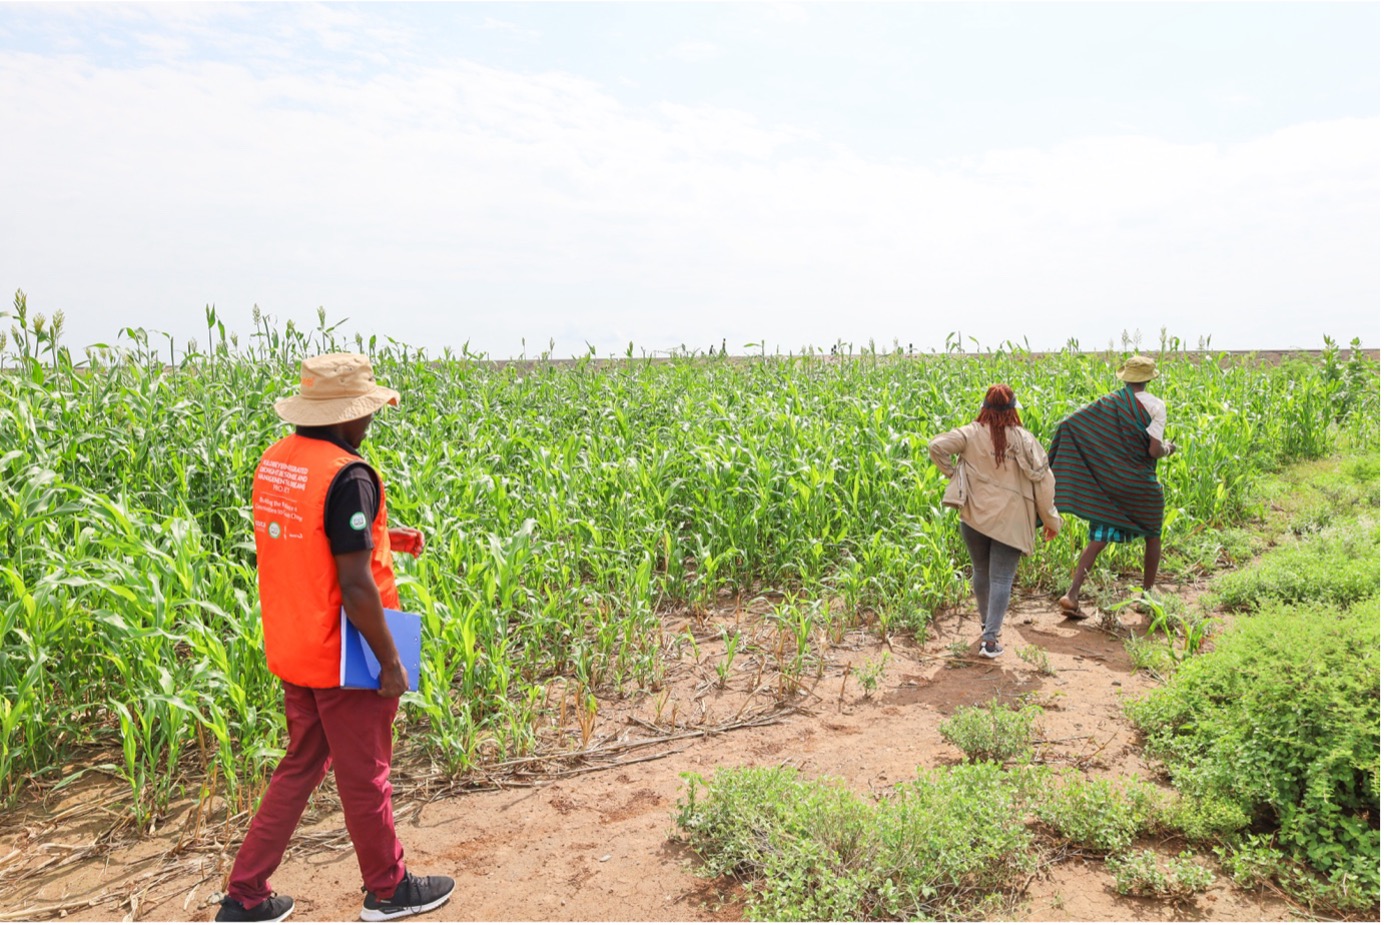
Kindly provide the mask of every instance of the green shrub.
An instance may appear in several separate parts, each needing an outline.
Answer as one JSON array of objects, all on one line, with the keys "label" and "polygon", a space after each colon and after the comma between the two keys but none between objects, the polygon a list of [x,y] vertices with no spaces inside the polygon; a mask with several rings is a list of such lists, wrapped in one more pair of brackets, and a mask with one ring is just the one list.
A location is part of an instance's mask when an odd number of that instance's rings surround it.
[{"label": "green shrub", "polygon": [[801,782],[796,804],[781,819],[781,828],[771,833],[760,856],[762,889],[750,912],[753,920],[835,920],[856,918],[861,904],[867,902],[874,869],[874,857],[877,851],[873,808],[833,780],[813,783]]},{"label": "green shrub", "polygon": [[1180,833],[1191,841],[1202,842],[1215,840],[1239,832],[1250,824],[1251,819],[1239,804],[1216,795],[1209,795],[1194,799],[1179,793],[1175,798],[1164,804],[1157,816],[1161,828]]},{"label": "green shrub", "polygon": [[745,911],[750,921],[847,921],[859,918],[855,910],[866,903],[870,890],[871,870],[846,866],[824,843],[806,838],[766,857],[760,886],[751,890],[752,900]]},{"label": "green shrub", "polygon": [[1183,852],[1163,866],[1156,853],[1148,849],[1121,856],[1107,858],[1106,865],[1115,877],[1117,892],[1122,895],[1137,895],[1175,898],[1184,898],[1194,893],[1202,892],[1214,882],[1214,873],[1197,862],[1189,852]]},{"label": "green shrub", "polygon": [[1151,786],[1132,780],[1121,786],[1104,779],[1086,780],[1074,773],[1066,773],[1035,800],[1034,808],[1039,819],[1056,831],[1061,838],[1078,847],[1105,853],[1120,851],[1128,847],[1137,835],[1154,827],[1163,800]]},{"label": "green shrub", "polygon": [[878,820],[882,851],[880,868],[895,885],[896,898],[881,901],[870,917],[893,920],[912,919],[992,917],[1004,895],[1016,889],[1036,866],[1031,833],[1024,823],[1025,805],[1046,773],[1026,767],[1007,772],[998,763],[986,763],[931,770],[898,787],[893,799],[881,805]]},{"label": "green shrub", "polygon": [[1214,651],[1184,663],[1169,684],[1128,705],[1129,715],[1148,736],[1147,751],[1164,761],[1178,790],[1193,800],[1215,799],[1233,805],[1255,820],[1279,825],[1281,846],[1324,875],[1354,877],[1377,897],[1379,885],[1379,600],[1377,595],[1343,611],[1324,608],[1296,609],[1280,604],[1243,618],[1219,638]]},{"label": "green shrub", "polygon": [[1028,705],[1012,708],[993,699],[984,707],[962,707],[940,725],[939,731],[944,739],[961,750],[970,761],[987,761],[1004,762],[1015,758],[1024,759],[1032,752],[1029,746],[1034,720],[1043,712],[1037,705]]}]

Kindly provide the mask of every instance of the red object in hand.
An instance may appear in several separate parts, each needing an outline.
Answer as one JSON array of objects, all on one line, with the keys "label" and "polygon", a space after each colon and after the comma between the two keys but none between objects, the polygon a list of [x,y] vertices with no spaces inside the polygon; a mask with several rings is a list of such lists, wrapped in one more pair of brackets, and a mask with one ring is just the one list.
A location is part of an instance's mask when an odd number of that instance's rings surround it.
[{"label": "red object in hand", "polygon": [[409,554],[416,557],[422,552],[425,545],[423,534],[419,530],[412,528],[391,528],[388,533],[392,552]]}]

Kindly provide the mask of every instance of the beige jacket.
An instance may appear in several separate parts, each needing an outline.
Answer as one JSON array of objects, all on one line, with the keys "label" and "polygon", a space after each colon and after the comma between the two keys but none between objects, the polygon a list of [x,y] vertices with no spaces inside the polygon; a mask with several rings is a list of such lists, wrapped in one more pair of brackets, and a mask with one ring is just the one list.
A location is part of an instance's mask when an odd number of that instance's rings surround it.
[{"label": "beige jacket", "polygon": [[966,495],[960,510],[961,519],[973,529],[1029,555],[1034,551],[1037,518],[1040,513],[1043,525],[1059,530],[1063,521],[1054,506],[1054,480],[1045,452],[1033,435],[1023,428],[1009,428],[1006,433],[1006,450],[1004,465],[996,468],[993,443],[988,426],[975,422],[934,437],[928,444],[930,458],[950,480],[956,476],[958,467],[965,466]]}]

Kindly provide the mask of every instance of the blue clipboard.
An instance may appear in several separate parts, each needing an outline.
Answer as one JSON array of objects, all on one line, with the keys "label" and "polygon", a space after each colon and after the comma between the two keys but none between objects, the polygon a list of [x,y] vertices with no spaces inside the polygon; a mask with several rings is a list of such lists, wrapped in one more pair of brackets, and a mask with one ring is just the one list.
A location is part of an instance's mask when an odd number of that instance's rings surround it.
[{"label": "blue clipboard", "polygon": [[[340,688],[379,690],[380,665],[369,644],[349,620],[343,607],[340,615],[341,627]],[[407,671],[410,691],[418,691],[421,659],[421,615],[385,608],[384,614],[402,664]]]}]

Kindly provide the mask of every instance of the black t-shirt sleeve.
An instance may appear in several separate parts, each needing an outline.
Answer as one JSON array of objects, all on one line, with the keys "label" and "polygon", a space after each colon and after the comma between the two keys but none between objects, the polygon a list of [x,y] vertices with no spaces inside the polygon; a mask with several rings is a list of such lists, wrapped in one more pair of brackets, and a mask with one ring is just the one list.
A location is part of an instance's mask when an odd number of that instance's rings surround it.
[{"label": "black t-shirt sleeve", "polygon": [[332,555],[337,555],[373,549],[371,527],[379,509],[379,488],[373,470],[365,463],[351,463],[338,472],[328,492],[325,514],[325,527]]}]

